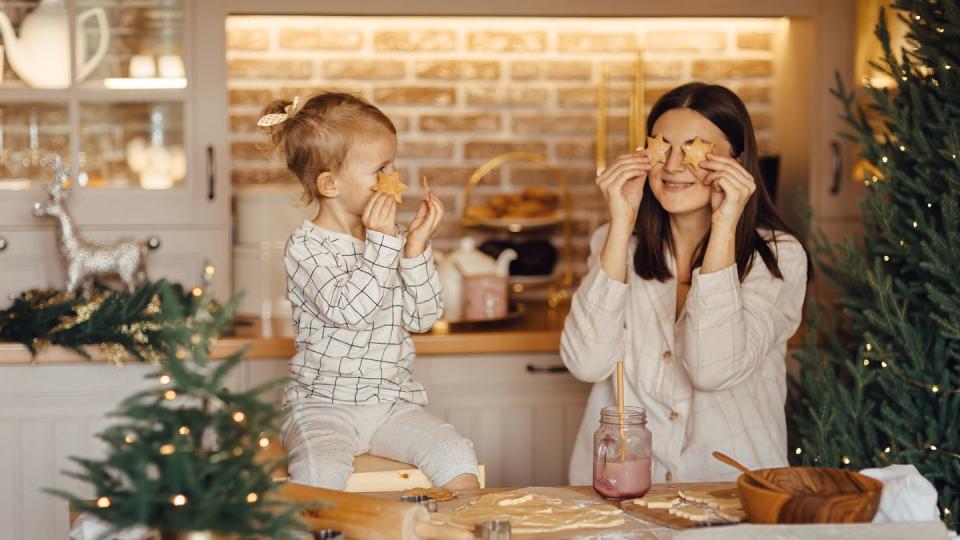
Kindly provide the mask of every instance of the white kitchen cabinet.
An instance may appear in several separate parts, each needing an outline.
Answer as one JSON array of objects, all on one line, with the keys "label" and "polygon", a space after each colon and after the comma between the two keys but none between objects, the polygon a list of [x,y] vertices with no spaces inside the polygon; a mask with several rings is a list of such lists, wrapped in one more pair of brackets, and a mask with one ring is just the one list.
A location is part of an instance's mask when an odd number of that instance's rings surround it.
[{"label": "white kitchen cabinet", "polygon": [[[20,46],[5,45],[6,71],[0,81],[0,238],[6,238],[8,247],[0,252],[0,308],[5,307],[8,294],[33,286],[62,287],[65,282],[52,231],[53,219],[32,216],[33,203],[48,200],[40,182],[52,182],[52,172],[39,162],[55,152],[71,165],[73,189],[65,204],[85,238],[109,241],[120,236],[157,236],[166,241],[149,256],[148,270],[152,278],[169,278],[190,287],[199,284],[202,263],[209,260],[216,268],[221,297],[231,290],[230,239],[230,191],[225,146],[226,122],[225,59],[201,58],[211,42],[223,38],[223,31],[201,25],[199,0],[147,0],[137,3],[108,0],[67,0],[63,3],[0,0],[0,12],[11,20]],[[62,19],[75,39],[62,39],[64,51],[39,39],[50,25],[34,23],[24,37],[23,22],[42,13],[50,20]],[[75,69],[60,87],[43,82],[44,71],[63,55],[77,58]],[[145,74],[144,69],[156,71],[154,78],[132,77]],[[24,63],[21,56],[30,56],[35,61]]]},{"label": "white kitchen cabinet", "polygon": [[563,366],[558,353],[540,354],[501,355],[425,356],[417,359],[414,370],[416,379],[426,386],[429,402],[426,409],[456,426],[463,435],[473,440],[479,460],[486,465],[487,487],[551,486],[567,484],[567,466],[591,385],[576,380],[569,373],[552,371]]},{"label": "white kitchen cabinet", "polygon": [[[43,487],[67,488],[81,496],[93,497],[89,487],[61,474],[62,470],[76,470],[68,456],[100,456],[104,449],[94,435],[108,425],[106,414],[128,395],[153,383],[142,378],[157,369],[153,366],[129,363],[120,369],[103,362],[91,363],[32,365],[0,365],[0,485],[0,523],[4,524],[2,538],[14,540],[59,540],[66,537],[68,515],[66,502],[42,492]],[[460,432],[474,441],[479,458],[486,466],[488,487],[566,484],[569,457],[590,386],[575,380],[568,374],[537,370],[561,366],[558,354],[546,354],[422,356],[416,360],[415,375],[428,389],[430,411],[454,424]],[[246,389],[287,374],[288,366],[286,359],[247,359],[230,376],[226,386],[236,390]],[[279,388],[269,398],[280,402]]]}]

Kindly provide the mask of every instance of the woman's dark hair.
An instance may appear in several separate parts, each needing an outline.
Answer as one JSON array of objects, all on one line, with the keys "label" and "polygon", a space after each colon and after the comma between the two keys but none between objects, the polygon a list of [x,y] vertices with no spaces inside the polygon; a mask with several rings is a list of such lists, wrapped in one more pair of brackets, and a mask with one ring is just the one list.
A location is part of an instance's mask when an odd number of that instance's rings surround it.
[{"label": "woman's dark hair", "polygon": [[[735,245],[735,256],[741,282],[752,267],[754,253],[758,253],[770,272],[778,278],[783,278],[774,252],[776,245],[776,232],[788,233],[799,240],[799,236],[778,216],[761,177],[757,145],[751,120],[744,104],[736,94],[723,86],[694,82],[673,89],[661,97],[654,105],[647,119],[647,133],[651,133],[655,123],[666,111],[685,108],[698,112],[720,129],[729,141],[732,154],[756,180],[756,189],[746,205],[737,226]],[[648,182],[645,186],[634,231],[637,238],[637,246],[634,257],[634,269],[641,278],[665,281],[672,277],[667,262],[665,247],[674,250],[668,214],[653,195]],[[709,229],[694,251],[691,269],[701,267],[710,233]],[[774,250],[758,232],[758,228],[771,229]],[[813,277],[813,268],[808,254],[808,281]]]}]

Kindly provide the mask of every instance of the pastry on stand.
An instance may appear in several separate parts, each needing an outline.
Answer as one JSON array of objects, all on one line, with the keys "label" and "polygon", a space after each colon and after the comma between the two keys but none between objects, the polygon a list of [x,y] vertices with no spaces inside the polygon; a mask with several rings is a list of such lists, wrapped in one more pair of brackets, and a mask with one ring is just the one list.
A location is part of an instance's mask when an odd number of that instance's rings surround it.
[{"label": "pastry on stand", "polygon": [[[542,281],[529,279],[521,280],[511,279],[511,291],[520,294],[526,287],[541,284],[547,286],[547,303],[552,309],[569,299],[574,280],[572,213],[572,199],[569,183],[562,171],[548,163],[542,155],[526,152],[511,152],[494,157],[482,165],[470,176],[464,189],[464,213],[460,222],[462,227],[504,231],[508,233],[519,234],[534,230],[548,230],[552,227],[562,226],[563,234],[562,258],[563,264],[562,272],[548,277]],[[490,173],[502,166],[514,162],[528,162],[544,168],[555,180],[558,191],[535,187],[528,188],[519,193],[494,195],[483,204],[471,204],[472,190]]]}]

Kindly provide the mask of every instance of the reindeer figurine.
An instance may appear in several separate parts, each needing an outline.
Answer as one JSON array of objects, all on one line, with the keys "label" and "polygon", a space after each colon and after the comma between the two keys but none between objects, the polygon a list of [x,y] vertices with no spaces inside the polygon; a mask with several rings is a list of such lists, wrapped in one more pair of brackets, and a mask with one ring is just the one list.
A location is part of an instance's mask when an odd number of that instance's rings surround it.
[{"label": "reindeer figurine", "polygon": [[91,298],[96,278],[118,277],[131,293],[141,283],[146,280],[145,260],[147,251],[157,249],[159,245],[159,239],[153,237],[145,241],[138,241],[128,238],[122,238],[110,243],[101,244],[85,240],[80,234],[65,206],[65,200],[71,190],[63,187],[70,175],[69,167],[64,166],[59,155],[54,155],[44,159],[43,163],[54,170],[54,185],[41,184],[50,197],[46,203],[34,203],[33,214],[38,217],[49,216],[56,218],[58,225],[57,237],[59,250],[64,260],[67,274],[66,292],[74,294],[81,285],[85,297]]}]

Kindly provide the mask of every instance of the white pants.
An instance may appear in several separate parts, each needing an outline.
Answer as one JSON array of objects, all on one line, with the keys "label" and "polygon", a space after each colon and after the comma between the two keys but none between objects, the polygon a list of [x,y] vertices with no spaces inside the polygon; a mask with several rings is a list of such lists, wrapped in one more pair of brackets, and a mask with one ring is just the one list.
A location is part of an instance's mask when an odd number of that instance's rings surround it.
[{"label": "white pants", "polygon": [[458,434],[453,426],[426,412],[422,406],[404,402],[394,402],[371,405],[349,405],[318,403],[298,398],[287,403],[287,416],[281,431],[281,443],[288,456],[288,468],[291,481],[330,489],[343,490],[352,471],[353,457],[367,453],[415,465],[437,486],[442,486],[460,474],[478,474],[478,466],[472,442]]}]

